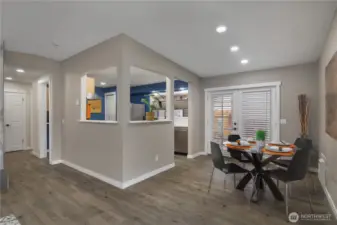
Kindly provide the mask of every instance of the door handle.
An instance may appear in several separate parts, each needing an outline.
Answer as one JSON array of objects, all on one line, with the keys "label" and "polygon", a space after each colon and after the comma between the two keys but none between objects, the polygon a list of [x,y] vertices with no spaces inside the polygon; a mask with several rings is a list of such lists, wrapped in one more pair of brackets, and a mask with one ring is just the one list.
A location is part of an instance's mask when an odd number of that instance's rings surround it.
[{"label": "door handle", "polygon": [[6,127],[9,127],[10,125],[11,124],[6,124]]}]

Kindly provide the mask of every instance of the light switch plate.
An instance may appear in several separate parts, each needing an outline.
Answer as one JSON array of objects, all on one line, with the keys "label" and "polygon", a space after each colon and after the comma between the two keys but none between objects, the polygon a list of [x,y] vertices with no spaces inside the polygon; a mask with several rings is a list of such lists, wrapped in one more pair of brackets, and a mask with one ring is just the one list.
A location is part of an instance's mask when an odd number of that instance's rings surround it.
[{"label": "light switch plate", "polygon": [[79,100],[77,99],[75,104],[78,106],[79,104],[80,106]]},{"label": "light switch plate", "polygon": [[286,124],[287,122],[287,120],[285,119],[280,119],[280,124]]}]

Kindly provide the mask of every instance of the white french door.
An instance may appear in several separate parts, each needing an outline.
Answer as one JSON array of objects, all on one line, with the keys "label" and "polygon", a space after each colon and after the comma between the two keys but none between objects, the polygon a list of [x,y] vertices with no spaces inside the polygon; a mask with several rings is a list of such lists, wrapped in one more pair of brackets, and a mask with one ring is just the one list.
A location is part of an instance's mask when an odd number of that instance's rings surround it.
[{"label": "white french door", "polygon": [[206,152],[210,153],[210,140],[220,144],[227,140],[229,134],[239,134],[244,139],[252,137],[254,138],[257,130],[262,130],[266,131],[266,140],[279,140],[279,91],[277,87],[273,86],[266,87],[258,87],[234,88],[229,90],[208,92],[206,90],[206,119],[205,144]]}]

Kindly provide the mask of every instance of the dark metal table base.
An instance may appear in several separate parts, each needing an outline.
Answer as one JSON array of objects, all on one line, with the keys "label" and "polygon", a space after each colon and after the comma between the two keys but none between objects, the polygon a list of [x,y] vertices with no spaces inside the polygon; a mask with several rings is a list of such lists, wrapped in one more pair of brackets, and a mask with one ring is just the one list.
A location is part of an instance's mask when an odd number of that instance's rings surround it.
[{"label": "dark metal table base", "polygon": [[268,171],[264,170],[263,167],[265,166],[273,160],[274,160],[280,156],[271,156],[268,158],[264,160],[262,160],[262,155],[258,153],[252,153],[252,155],[246,152],[244,152],[245,157],[249,159],[251,161],[255,168],[252,170],[242,178],[236,188],[240,190],[243,190],[253,177],[251,176],[254,176],[255,184],[252,184],[256,186],[255,187],[252,197],[252,201],[254,202],[258,202],[260,194],[261,191],[265,189],[265,185],[266,183],[275,198],[276,199],[280,201],[284,201],[284,198],[282,194],[270,176],[269,177]]}]

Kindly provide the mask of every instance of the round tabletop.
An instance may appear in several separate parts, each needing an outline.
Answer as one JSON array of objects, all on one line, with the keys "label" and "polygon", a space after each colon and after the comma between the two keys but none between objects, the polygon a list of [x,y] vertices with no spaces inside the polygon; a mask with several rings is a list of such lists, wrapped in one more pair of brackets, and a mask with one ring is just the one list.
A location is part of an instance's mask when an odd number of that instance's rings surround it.
[{"label": "round tabletop", "polygon": [[[292,148],[292,151],[282,152],[281,150],[282,146],[278,146],[273,144],[269,144],[267,145],[273,146],[280,147],[280,151],[272,151],[265,148],[264,148],[260,151],[265,154],[271,155],[282,156],[293,156],[295,152],[296,146],[294,145],[290,145],[284,146],[282,147]],[[256,150],[256,145],[243,146],[239,145],[233,145],[228,143],[227,142],[226,147],[232,149],[230,150],[246,151],[252,153],[258,153]]]}]

